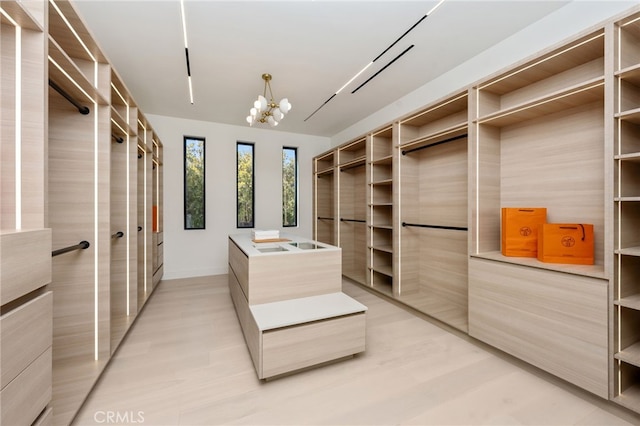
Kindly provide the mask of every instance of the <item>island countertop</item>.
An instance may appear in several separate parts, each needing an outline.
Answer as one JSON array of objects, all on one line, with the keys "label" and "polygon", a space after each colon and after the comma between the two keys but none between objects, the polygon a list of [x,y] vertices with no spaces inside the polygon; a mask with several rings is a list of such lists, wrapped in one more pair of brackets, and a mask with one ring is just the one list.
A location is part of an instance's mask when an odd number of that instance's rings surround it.
[{"label": "island countertop", "polygon": [[249,257],[258,256],[265,256],[302,253],[317,251],[327,252],[330,251],[340,251],[341,249],[335,246],[287,233],[280,233],[280,241],[269,241],[263,242],[257,241],[253,241],[250,233],[237,234],[229,235],[229,239],[233,241],[242,252]]}]

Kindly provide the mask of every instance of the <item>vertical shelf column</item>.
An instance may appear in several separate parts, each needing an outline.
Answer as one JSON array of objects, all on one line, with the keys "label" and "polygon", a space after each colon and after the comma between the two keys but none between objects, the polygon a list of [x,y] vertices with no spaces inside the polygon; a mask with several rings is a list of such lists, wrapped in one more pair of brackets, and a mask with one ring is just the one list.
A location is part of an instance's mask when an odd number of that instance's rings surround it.
[{"label": "vertical shelf column", "polygon": [[612,395],[615,401],[632,410],[640,413],[640,210],[640,20],[640,14],[634,14],[615,24],[615,90],[616,106],[614,117],[616,139],[614,156],[615,166],[614,200],[615,206],[614,260],[615,267],[614,284],[613,324],[614,328],[614,377]]},{"label": "vertical shelf column", "polygon": [[393,131],[391,126],[369,136],[367,186],[368,184],[368,257],[368,285],[390,296],[394,295],[394,262],[393,240],[394,241],[393,222]]},{"label": "vertical shelf column", "polygon": [[336,223],[338,223],[336,214],[337,204],[334,202],[335,198],[335,187],[336,181],[334,163],[335,156],[333,150],[314,159],[314,190],[315,194],[314,199],[314,240],[315,240],[336,246]]}]

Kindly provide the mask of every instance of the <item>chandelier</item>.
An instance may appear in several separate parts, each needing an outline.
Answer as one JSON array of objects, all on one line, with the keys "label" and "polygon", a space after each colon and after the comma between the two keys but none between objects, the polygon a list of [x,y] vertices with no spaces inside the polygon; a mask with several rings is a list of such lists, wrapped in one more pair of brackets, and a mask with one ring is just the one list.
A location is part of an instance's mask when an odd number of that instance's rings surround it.
[{"label": "chandelier", "polygon": [[[274,101],[270,83],[272,76],[266,72],[262,77],[265,82],[263,95],[259,95],[253,106],[250,110],[250,114],[246,118],[246,119],[250,126],[257,122],[266,123],[273,127],[277,126],[284,116],[286,114],[291,110],[291,105],[287,98],[283,98],[277,105]],[[270,97],[267,101],[267,88],[268,88]]]}]

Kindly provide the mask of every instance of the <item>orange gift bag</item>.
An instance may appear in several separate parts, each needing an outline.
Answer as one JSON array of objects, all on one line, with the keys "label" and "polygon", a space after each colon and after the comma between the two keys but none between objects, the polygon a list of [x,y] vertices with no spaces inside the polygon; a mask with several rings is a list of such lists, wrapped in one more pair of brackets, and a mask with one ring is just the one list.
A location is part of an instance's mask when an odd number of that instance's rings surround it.
[{"label": "orange gift bag", "polygon": [[590,265],[594,264],[594,237],[592,224],[563,224],[551,223],[553,224],[543,224],[539,231],[538,242],[538,250],[537,259],[543,262],[554,263],[581,264]]},{"label": "orange gift bag", "polygon": [[501,251],[504,256],[523,257],[536,257],[538,248],[538,228],[546,222],[547,208],[502,208],[502,222],[501,239],[502,237]]}]

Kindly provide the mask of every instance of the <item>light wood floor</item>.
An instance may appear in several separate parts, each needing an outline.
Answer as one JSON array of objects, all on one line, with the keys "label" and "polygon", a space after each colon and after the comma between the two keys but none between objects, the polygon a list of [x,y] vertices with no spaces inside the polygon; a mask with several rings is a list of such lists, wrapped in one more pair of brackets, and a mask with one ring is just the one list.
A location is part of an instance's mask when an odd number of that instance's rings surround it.
[{"label": "light wood floor", "polygon": [[344,291],[369,307],[367,322],[367,351],[354,358],[267,382],[258,381],[227,289],[227,275],[162,282],[140,316],[75,420],[76,425],[107,424],[108,417],[130,424],[159,425],[308,425],[442,425],[446,424],[469,425],[611,425],[640,424],[640,418],[538,371],[484,347],[463,335],[451,333],[347,281],[343,283]]}]

